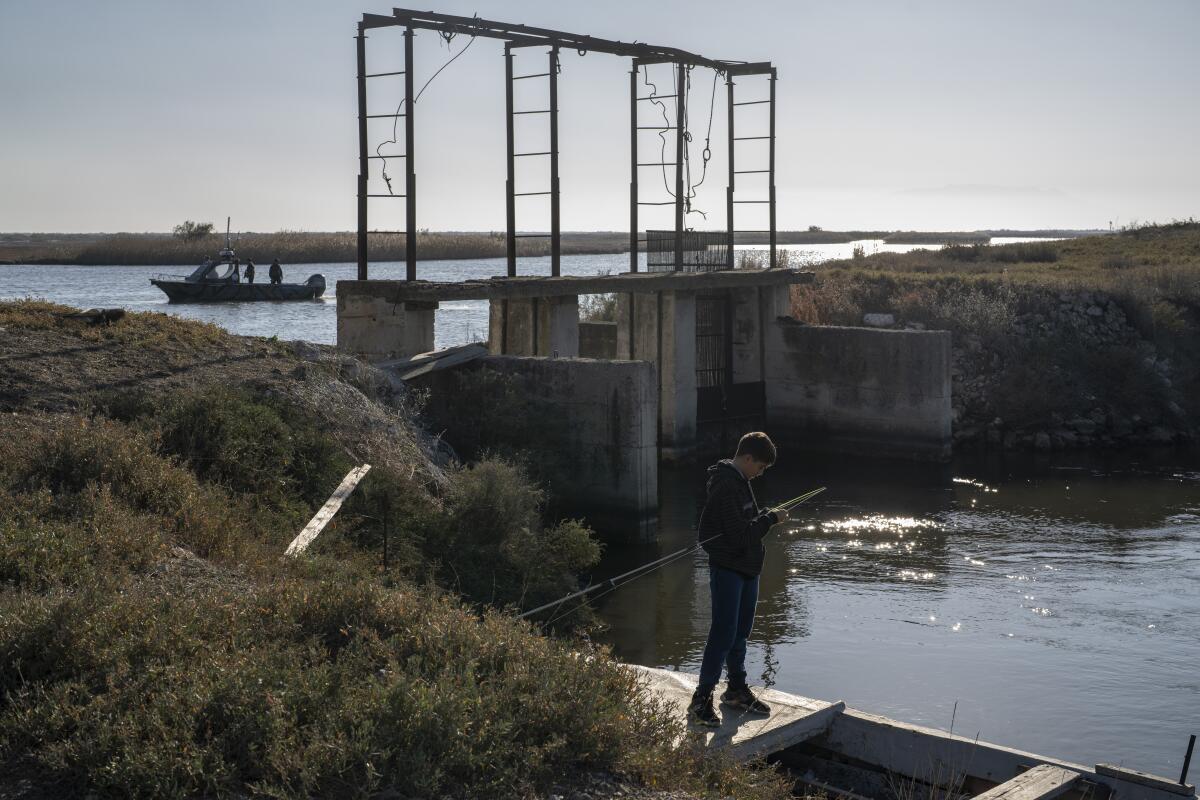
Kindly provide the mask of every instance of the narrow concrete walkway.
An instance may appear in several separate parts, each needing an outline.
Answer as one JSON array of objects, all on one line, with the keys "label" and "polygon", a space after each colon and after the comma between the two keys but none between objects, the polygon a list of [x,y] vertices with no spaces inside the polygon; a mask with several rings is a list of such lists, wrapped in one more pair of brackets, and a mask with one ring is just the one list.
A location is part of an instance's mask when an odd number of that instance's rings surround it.
[{"label": "narrow concrete walkway", "polygon": [[[772,713],[768,718],[723,707],[717,708],[723,724],[717,729],[690,727],[692,733],[702,738],[707,747],[726,747],[738,760],[749,760],[776,752],[826,732],[834,719],[845,710],[844,702],[831,703],[768,689],[755,689],[755,694],[772,707]],[[628,665],[646,679],[652,691],[674,709],[679,719],[686,723],[686,710],[698,683],[698,675],[633,665]]]}]

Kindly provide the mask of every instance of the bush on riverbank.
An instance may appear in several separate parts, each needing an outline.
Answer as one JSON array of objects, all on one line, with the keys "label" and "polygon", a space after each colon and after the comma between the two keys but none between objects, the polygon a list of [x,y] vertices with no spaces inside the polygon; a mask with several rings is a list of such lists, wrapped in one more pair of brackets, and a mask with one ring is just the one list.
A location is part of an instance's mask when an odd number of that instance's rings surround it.
[{"label": "bush on riverbank", "polygon": [[1037,245],[1022,244],[880,254],[856,261],[829,262],[815,267],[816,283],[793,288],[793,314],[812,324],[860,325],[865,312],[893,313],[898,325],[950,330],[953,340],[955,435],[959,441],[983,440],[1010,447],[1069,447],[1089,444],[1166,443],[1191,437],[1200,425],[1200,225],[1175,225],[1140,234],[1092,237]]},{"label": "bush on riverbank", "polygon": [[[575,572],[596,559],[597,545],[577,522],[545,523],[539,488],[505,461],[440,467],[413,426],[403,397],[391,399],[367,369],[326,351],[234,337],[196,323],[137,313],[105,328],[58,316],[64,309],[41,302],[0,303],[0,358],[13,365],[0,397],[0,644],[0,794],[22,778],[47,796],[365,795],[524,797],[573,775],[608,770],[647,785],[721,796],[786,797],[773,773],[750,773],[699,750],[673,747],[681,732],[626,672],[584,642],[546,638],[499,608],[533,606],[576,586]],[[285,546],[350,466],[368,460],[376,466],[302,559],[281,559]],[[390,519],[389,571],[380,567],[384,517]]]}]

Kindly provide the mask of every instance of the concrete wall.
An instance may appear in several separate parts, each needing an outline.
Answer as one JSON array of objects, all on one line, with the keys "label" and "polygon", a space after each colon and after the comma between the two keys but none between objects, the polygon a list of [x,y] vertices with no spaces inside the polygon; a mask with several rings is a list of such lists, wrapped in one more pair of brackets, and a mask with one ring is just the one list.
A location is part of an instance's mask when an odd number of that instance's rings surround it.
[{"label": "concrete wall", "polygon": [[337,297],[337,346],[339,350],[373,361],[409,356],[434,350],[434,317],[438,304],[434,302],[394,302],[384,298],[365,295],[344,295],[339,293]]},{"label": "concrete wall", "polygon": [[[555,505],[594,520],[634,517],[643,522],[656,516],[658,507],[658,469],[656,439],[658,407],[654,366],[645,362],[503,356],[487,356],[461,368],[491,370],[517,379],[523,397],[529,397],[531,408],[550,409],[555,417],[539,429],[538,447],[553,449],[556,461],[564,461],[550,482]],[[454,391],[457,384],[452,369],[437,373],[423,384],[431,390],[431,404],[437,404],[439,392]],[[622,529],[645,532],[626,523]]]},{"label": "concrete wall", "polygon": [[766,347],[766,393],[768,432],[793,447],[920,459],[940,460],[950,457],[951,441],[950,333],[939,331],[904,331],[805,325],[784,317],[768,325]]},{"label": "concrete wall", "polygon": [[604,321],[580,321],[579,326],[579,353],[580,357],[612,360],[617,358],[617,323]]}]

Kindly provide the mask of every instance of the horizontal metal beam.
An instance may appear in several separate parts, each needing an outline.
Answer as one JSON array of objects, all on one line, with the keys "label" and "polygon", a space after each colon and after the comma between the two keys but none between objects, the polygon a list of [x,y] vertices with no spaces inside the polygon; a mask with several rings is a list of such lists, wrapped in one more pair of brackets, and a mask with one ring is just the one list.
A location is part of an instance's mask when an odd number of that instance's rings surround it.
[{"label": "horizontal metal beam", "polygon": [[[646,63],[679,63],[710,68],[733,74],[754,74],[770,70],[769,64],[763,69],[764,62],[746,63],[709,58],[680,49],[636,42],[631,43],[555,30],[485,19],[398,8],[394,8],[391,24],[417,29],[433,30],[441,33],[492,38],[510,42],[517,46],[535,46],[539,44],[582,52],[598,52],[641,59]],[[386,16],[363,14],[363,28],[381,27]]]}]

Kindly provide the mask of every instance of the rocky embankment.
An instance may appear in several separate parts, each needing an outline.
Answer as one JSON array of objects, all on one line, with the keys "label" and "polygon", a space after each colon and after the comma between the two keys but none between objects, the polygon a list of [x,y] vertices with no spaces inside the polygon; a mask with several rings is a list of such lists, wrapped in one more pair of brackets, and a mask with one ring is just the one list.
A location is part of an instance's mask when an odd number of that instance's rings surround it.
[{"label": "rocky embankment", "polygon": [[[1173,381],[1173,363],[1139,333],[1116,300],[1100,292],[1082,291],[1053,294],[1038,310],[1015,314],[1004,337],[969,334],[956,339],[952,351],[953,436],[957,446],[975,445],[998,449],[1047,451],[1080,448],[1179,444],[1194,441],[1196,437]],[[996,399],[1004,395],[1015,368],[1037,343],[1071,342],[1071,347],[1095,354],[1118,353],[1134,367],[1147,395],[1162,401],[1131,410],[1128,403],[1098,391],[1062,392],[1062,384],[1069,384],[1069,364],[1051,364],[1050,377],[1063,377],[1063,382],[1051,380],[1040,386],[1024,386],[1026,393],[1057,393],[1041,400],[1047,407],[1059,406],[1037,421],[1004,419]],[[1071,358],[1071,353],[1063,351],[1062,358]]]}]

